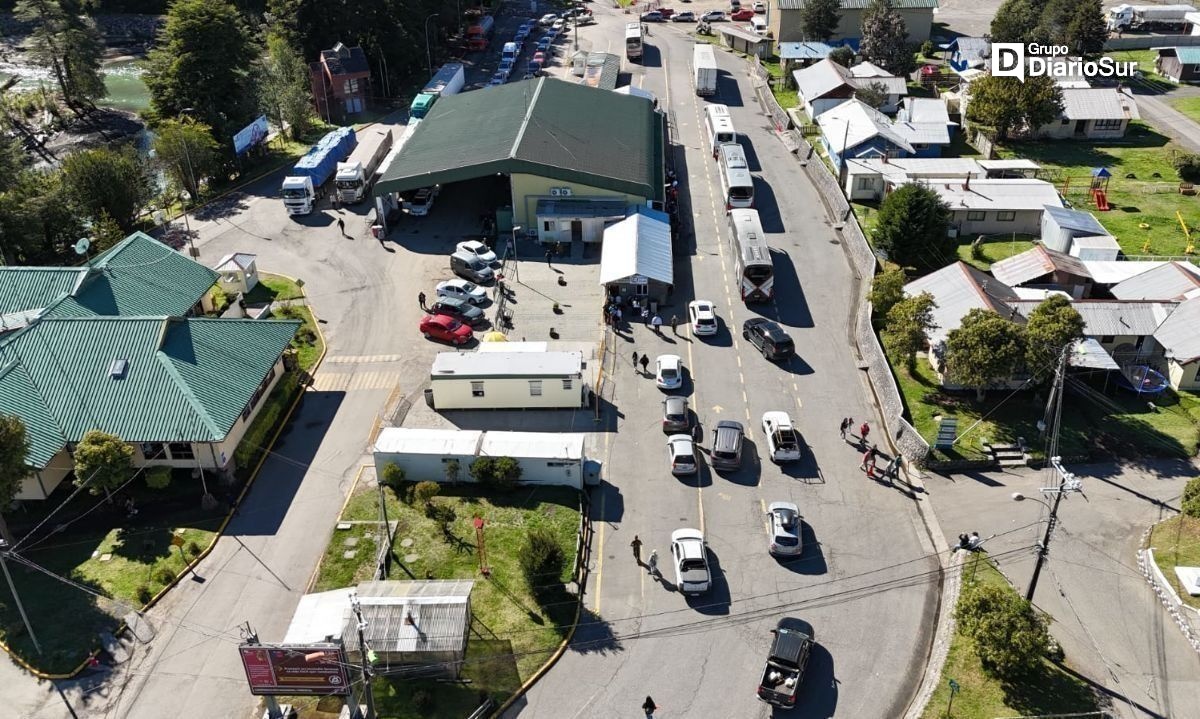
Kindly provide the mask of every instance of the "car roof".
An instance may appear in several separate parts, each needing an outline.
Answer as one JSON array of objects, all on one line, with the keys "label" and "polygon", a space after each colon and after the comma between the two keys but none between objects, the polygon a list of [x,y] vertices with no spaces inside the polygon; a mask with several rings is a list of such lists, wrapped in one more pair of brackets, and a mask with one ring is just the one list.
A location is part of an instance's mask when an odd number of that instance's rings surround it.
[{"label": "car roof", "polygon": [[[703,535],[699,530],[691,528],[682,528],[672,532],[671,538],[672,542],[680,543],[684,550],[684,556],[691,558],[699,558],[703,556]],[[698,552],[693,553],[692,549],[699,548]]]},{"label": "car roof", "polygon": [[663,400],[663,404],[668,407],[672,405],[682,405],[682,408],[686,408],[688,404],[687,398],[679,396],[669,396]]},{"label": "car roof", "polygon": [[434,314],[432,315],[426,315],[426,320],[430,323],[449,326],[452,322],[458,322],[455,319],[445,315]]},{"label": "car roof", "polygon": [[744,429],[742,424],[736,421],[730,420],[721,420],[716,424],[716,429],[720,429],[725,428],[730,429],[734,429],[740,432],[744,433]]},{"label": "car roof", "polygon": [[779,510],[788,510],[798,514],[800,513],[798,507],[795,503],[786,501],[778,501],[768,504],[768,511],[773,512]]},{"label": "car roof", "polygon": [[714,312],[714,303],[706,300],[693,300],[689,305],[697,309],[697,311],[710,312]]},{"label": "car roof", "polygon": [[678,443],[686,443],[690,448],[692,445],[692,440],[690,436],[683,434],[677,434],[668,436],[668,444],[673,446]]},{"label": "car roof", "polygon": [[436,300],[435,304],[450,306],[466,307],[470,305],[466,301],[461,299],[462,298],[446,296],[447,297],[440,297]]},{"label": "car roof", "polygon": [[807,643],[813,639],[809,625],[801,620],[785,617],[778,622],[771,651],[771,656],[793,663],[798,663]]},{"label": "car roof", "polygon": [[678,366],[682,361],[680,355],[667,354],[657,356],[656,362],[665,366],[669,367],[673,365]]},{"label": "car roof", "polygon": [[792,423],[789,415],[783,411],[776,410],[765,412],[762,417],[763,421],[766,422],[769,420],[780,426],[792,427]]}]

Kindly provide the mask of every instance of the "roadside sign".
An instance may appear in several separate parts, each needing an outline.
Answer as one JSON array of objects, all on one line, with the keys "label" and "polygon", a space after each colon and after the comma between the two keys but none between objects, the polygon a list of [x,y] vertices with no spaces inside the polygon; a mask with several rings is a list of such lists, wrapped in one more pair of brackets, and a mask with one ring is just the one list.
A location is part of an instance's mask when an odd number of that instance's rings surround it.
[{"label": "roadside sign", "polygon": [[305,695],[350,694],[350,684],[346,669],[346,660],[343,648],[340,644],[315,644],[311,645],[240,645],[239,651],[252,695]]},{"label": "roadside sign", "polygon": [[951,693],[952,696],[958,693],[960,689],[960,686],[956,680],[951,677],[948,682]]},{"label": "roadside sign", "polygon": [[180,547],[184,547],[184,541],[183,537],[179,534],[172,533],[171,544],[173,546]]}]

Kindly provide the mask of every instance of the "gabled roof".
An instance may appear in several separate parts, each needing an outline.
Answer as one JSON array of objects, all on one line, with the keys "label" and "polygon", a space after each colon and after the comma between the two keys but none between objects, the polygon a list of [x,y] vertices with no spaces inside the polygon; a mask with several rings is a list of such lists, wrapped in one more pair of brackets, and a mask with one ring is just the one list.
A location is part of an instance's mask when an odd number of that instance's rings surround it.
[{"label": "gabled roof", "polygon": [[906,96],[908,92],[907,84],[905,78],[895,77],[868,77],[853,77],[849,79],[849,84],[857,90],[867,89],[874,85],[880,86],[886,95]]},{"label": "gabled roof", "polygon": [[960,36],[941,47],[951,52],[950,59],[959,62],[966,62],[969,67],[982,67],[990,58],[990,40],[986,37],[978,37]]},{"label": "gabled roof", "polygon": [[5,315],[43,309],[52,304],[64,295],[71,294],[87,274],[87,267],[15,267],[5,266],[0,268],[0,315]]},{"label": "gabled roof", "polygon": [[1044,211],[1045,207],[1051,205],[1062,206],[1056,186],[1042,180],[1026,179],[971,179],[968,184],[961,178],[929,178],[919,181],[937,193],[952,211],[971,210],[1024,211]]},{"label": "gabled roof", "polygon": [[950,133],[950,125],[945,122],[913,122],[899,119],[892,124],[892,130],[912,145],[947,145],[951,142]]},{"label": "gabled roof", "polygon": [[[1142,301],[1085,300],[1072,301],[1072,307],[1078,311],[1085,324],[1084,335],[1091,337],[1116,336],[1150,336],[1173,312],[1179,303],[1167,302]],[[1023,301],[1012,303],[1022,315],[1027,315],[1035,309],[1039,301]]]},{"label": "gabled roof", "polygon": [[[1176,56],[1182,64],[1190,65],[1195,64],[1200,64],[1200,47],[1188,46],[1183,47],[1153,48],[1158,51],[1159,56]],[[1192,22],[1200,22],[1200,13],[1188,13],[1191,15],[1196,15],[1198,19]]]},{"label": "gabled roof", "polygon": [[915,296],[925,292],[932,294],[937,304],[932,314],[936,325],[929,333],[931,343],[935,344],[961,325],[961,320],[971,309],[980,308],[994,311],[1006,318],[1017,319],[1013,311],[1013,303],[1018,302],[1018,296],[1010,286],[959,260],[958,262],[905,284],[904,291],[907,296]]},{"label": "gabled roof", "polygon": [[1045,214],[1057,227],[1092,236],[1106,235],[1107,231],[1094,215],[1088,212],[1071,209],[1056,205],[1045,207]]},{"label": "gabled roof", "polygon": [[321,53],[322,61],[331,76],[336,77],[346,75],[369,73],[370,69],[364,52],[361,47],[348,47],[339,42],[331,50],[326,50]]},{"label": "gabled roof", "polygon": [[257,258],[255,254],[238,252],[225,255],[217,264],[215,268],[216,271],[247,270],[253,265]]},{"label": "gabled roof", "polygon": [[1078,258],[1037,244],[1031,249],[992,264],[991,271],[994,277],[1008,285],[1014,287],[1056,271],[1084,278],[1091,278],[1087,268]]},{"label": "gabled roof", "polygon": [[850,75],[857,78],[871,77],[880,78],[888,78],[896,76],[875,64],[868,61],[862,61],[848,68]]},{"label": "gabled roof", "polygon": [[894,129],[888,117],[858,100],[853,99],[836,106],[815,118],[827,142],[838,155],[843,154],[847,148],[854,148],[877,137],[881,137],[896,146],[908,152],[914,152],[914,148],[906,138]]},{"label": "gabled roof", "polygon": [[669,220],[638,213],[605,228],[600,269],[600,285],[622,280],[634,275],[641,275],[666,284],[674,284],[672,246]]},{"label": "gabled roof", "polygon": [[[0,342],[0,363],[6,368],[0,381],[0,407],[9,406],[38,430],[31,432],[31,450],[26,462],[40,467],[67,442],[77,442],[92,428],[114,433],[128,442],[219,442],[226,437],[267,374],[293,337],[300,322],[286,321],[142,317],[42,318]],[[117,360],[126,360],[123,374],[115,379],[112,375]],[[56,432],[47,428],[48,421],[58,428]]]},{"label": "gabled roof", "polygon": [[[1177,261],[1167,263],[1127,279],[1113,286],[1110,291],[1113,296],[1122,300],[1171,300],[1180,301],[1200,295],[1200,269],[1190,263]],[[1200,326],[1196,332],[1200,335]]]},{"label": "gabled roof", "polygon": [[1140,117],[1136,104],[1132,97],[1113,88],[1077,88],[1070,87],[1062,89],[1063,107],[1062,116],[1070,120],[1136,119]]},{"label": "gabled roof", "polygon": [[[441,98],[386,167],[375,188],[375,195],[501,174],[523,173],[565,182],[573,182],[650,199],[661,199],[664,192],[663,167],[663,116],[641,98],[546,77]],[[480,118],[486,118],[486,132],[480,132]]]},{"label": "gabled roof", "polygon": [[1182,364],[1187,364],[1200,358],[1200,298],[1192,298],[1180,304],[1175,310],[1154,332],[1154,337],[1165,349],[1167,356]]},{"label": "gabled roof", "polygon": [[848,69],[826,58],[804,68],[792,72],[800,97],[806,102],[812,102],[840,91],[842,97],[848,97],[854,88],[851,82],[852,76]]},{"label": "gabled roof", "polygon": [[801,42],[780,42],[778,54],[782,60],[809,60],[826,58],[833,50],[834,46],[823,42],[809,41]]},{"label": "gabled roof", "polygon": [[902,106],[897,120],[902,119],[912,123],[933,123],[948,127],[951,123],[948,110],[944,101],[938,98],[928,98],[906,97],[902,102]]}]

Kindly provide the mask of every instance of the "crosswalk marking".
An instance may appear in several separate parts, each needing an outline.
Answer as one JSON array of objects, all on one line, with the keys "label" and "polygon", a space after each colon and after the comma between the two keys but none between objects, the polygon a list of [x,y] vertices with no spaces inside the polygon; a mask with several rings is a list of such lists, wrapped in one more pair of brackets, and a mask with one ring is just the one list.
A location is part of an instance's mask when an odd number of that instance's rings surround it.
[{"label": "crosswalk marking", "polygon": [[388,389],[398,384],[400,380],[400,373],[393,371],[361,371],[359,372],[318,372],[313,381],[312,388],[318,391],[342,391]]},{"label": "crosswalk marking", "polygon": [[347,355],[343,356],[334,355],[325,357],[324,363],[343,364],[361,364],[376,363],[393,362],[402,360],[405,356],[397,354],[388,354],[384,355],[354,356]]}]

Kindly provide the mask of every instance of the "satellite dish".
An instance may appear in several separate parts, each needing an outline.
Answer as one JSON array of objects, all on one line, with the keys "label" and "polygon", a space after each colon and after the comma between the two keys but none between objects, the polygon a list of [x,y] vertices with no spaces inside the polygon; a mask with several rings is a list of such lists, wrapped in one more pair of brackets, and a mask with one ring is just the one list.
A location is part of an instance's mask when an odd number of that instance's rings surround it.
[{"label": "satellite dish", "polygon": [[86,255],[89,251],[91,242],[90,239],[85,237],[86,238],[81,238],[72,246],[77,255]]}]

